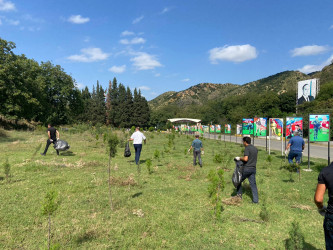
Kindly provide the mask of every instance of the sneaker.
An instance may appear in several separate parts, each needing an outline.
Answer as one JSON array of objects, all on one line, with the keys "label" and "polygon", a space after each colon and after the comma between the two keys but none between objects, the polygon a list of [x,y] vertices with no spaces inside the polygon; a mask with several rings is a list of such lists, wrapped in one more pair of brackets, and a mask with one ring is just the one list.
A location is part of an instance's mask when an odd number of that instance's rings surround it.
[{"label": "sneaker", "polygon": [[42,156],[45,156],[47,154],[41,153]]}]

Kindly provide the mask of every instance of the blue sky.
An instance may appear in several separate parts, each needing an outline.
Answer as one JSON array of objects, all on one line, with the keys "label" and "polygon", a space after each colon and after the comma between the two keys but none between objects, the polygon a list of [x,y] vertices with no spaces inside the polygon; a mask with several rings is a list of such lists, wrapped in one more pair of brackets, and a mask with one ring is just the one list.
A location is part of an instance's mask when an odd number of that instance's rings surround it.
[{"label": "blue sky", "polygon": [[104,88],[108,87],[108,81],[116,77],[118,81],[131,88],[140,88],[144,96],[149,100],[167,91],[179,91],[202,82],[242,84],[288,70],[299,70],[306,73],[319,70],[333,60],[333,0],[327,0],[274,0],[181,0],[111,0],[107,1],[95,0],[56,0],[0,0],[0,38],[16,43],[15,54],[23,54],[39,62],[46,61],[61,65],[67,73],[71,74],[80,88],[87,86],[91,89],[98,79]]}]

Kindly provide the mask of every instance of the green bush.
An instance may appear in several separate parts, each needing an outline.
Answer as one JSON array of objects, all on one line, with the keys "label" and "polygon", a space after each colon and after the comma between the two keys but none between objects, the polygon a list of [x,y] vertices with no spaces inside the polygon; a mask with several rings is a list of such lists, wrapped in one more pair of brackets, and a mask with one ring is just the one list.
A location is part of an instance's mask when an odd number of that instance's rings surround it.
[{"label": "green bush", "polygon": [[223,158],[222,154],[216,154],[213,159],[213,162],[216,163],[222,163],[223,159]]},{"label": "green bush", "polygon": [[151,166],[152,168],[152,163],[151,159],[147,159],[145,163],[146,163],[147,169],[149,174],[152,174],[153,172]]}]

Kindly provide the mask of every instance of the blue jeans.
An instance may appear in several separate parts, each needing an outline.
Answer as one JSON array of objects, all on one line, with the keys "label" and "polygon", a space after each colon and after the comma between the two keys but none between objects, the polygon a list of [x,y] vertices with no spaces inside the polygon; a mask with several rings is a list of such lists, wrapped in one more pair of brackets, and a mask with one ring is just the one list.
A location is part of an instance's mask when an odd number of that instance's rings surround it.
[{"label": "blue jeans", "polygon": [[302,152],[296,151],[290,151],[289,155],[288,156],[288,162],[291,164],[293,164],[293,160],[294,158],[296,159],[296,163],[300,163],[301,162]]},{"label": "blue jeans", "polygon": [[238,195],[242,195],[242,182],[247,178],[248,178],[250,185],[252,193],[252,199],[253,203],[258,203],[258,191],[257,189],[255,176],[256,174],[256,169],[254,168],[247,168],[245,167],[243,171],[242,176],[241,182],[237,187],[237,193]]},{"label": "blue jeans", "polygon": [[330,214],[326,213],[323,226],[324,228],[325,237],[326,249],[328,250],[332,250],[333,248],[333,214]]},{"label": "blue jeans", "polygon": [[140,156],[142,148],[142,144],[132,144],[134,145],[135,153],[135,161],[137,165],[138,165],[140,158]]}]

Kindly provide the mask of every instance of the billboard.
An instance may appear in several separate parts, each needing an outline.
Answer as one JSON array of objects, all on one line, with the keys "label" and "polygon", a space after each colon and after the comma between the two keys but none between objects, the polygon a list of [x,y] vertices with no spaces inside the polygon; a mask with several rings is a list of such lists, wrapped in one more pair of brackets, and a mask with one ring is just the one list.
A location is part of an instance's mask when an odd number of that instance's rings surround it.
[{"label": "billboard", "polygon": [[309,138],[311,142],[328,142],[330,137],[330,133],[329,131],[330,127],[329,120],[329,115],[327,114],[322,114],[320,115],[310,115],[309,118]]},{"label": "billboard", "polygon": [[221,133],[221,125],[215,125],[216,133]]},{"label": "billboard", "polygon": [[287,117],[286,120],[286,139],[291,139],[295,134],[296,131],[298,135],[299,136],[303,137],[303,118],[301,117]]},{"label": "billboard", "polygon": [[203,129],[204,133],[209,133],[209,126],[203,126]]},{"label": "billboard", "polygon": [[236,133],[237,135],[241,135],[242,133],[242,124],[237,124],[236,127]]},{"label": "billboard", "polygon": [[251,118],[243,118],[242,129],[242,134],[245,135],[252,135],[253,133],[253,119]]},{"label": "billboard", "polygon": [[225,124],[225,134],[231,134],[231,124]]},{"label": "billboard", "polygon": [[254,117],[254,136],[261,137],[266,137],[267,133],[267,118]]},{"label": "billboard", "polygon": [[318,79],[308,79],[310,80],[306,80],[298,82],[297,93],[297,104],[302,104],[306,102],[310,102],[314,100],[316,98],[319,88],[319,83]]},{"label": "billboard", "polygon": [[210,125],[210,131],[208,132],[213,133],[215,132],[215,126],[214,125]]},{"label": "billboard", "polygon": [[269,121],[270,126],[269,135],[270,137],[274,137],[279,138],[283,136],[283,119],[281,118],[270,118]]}]

